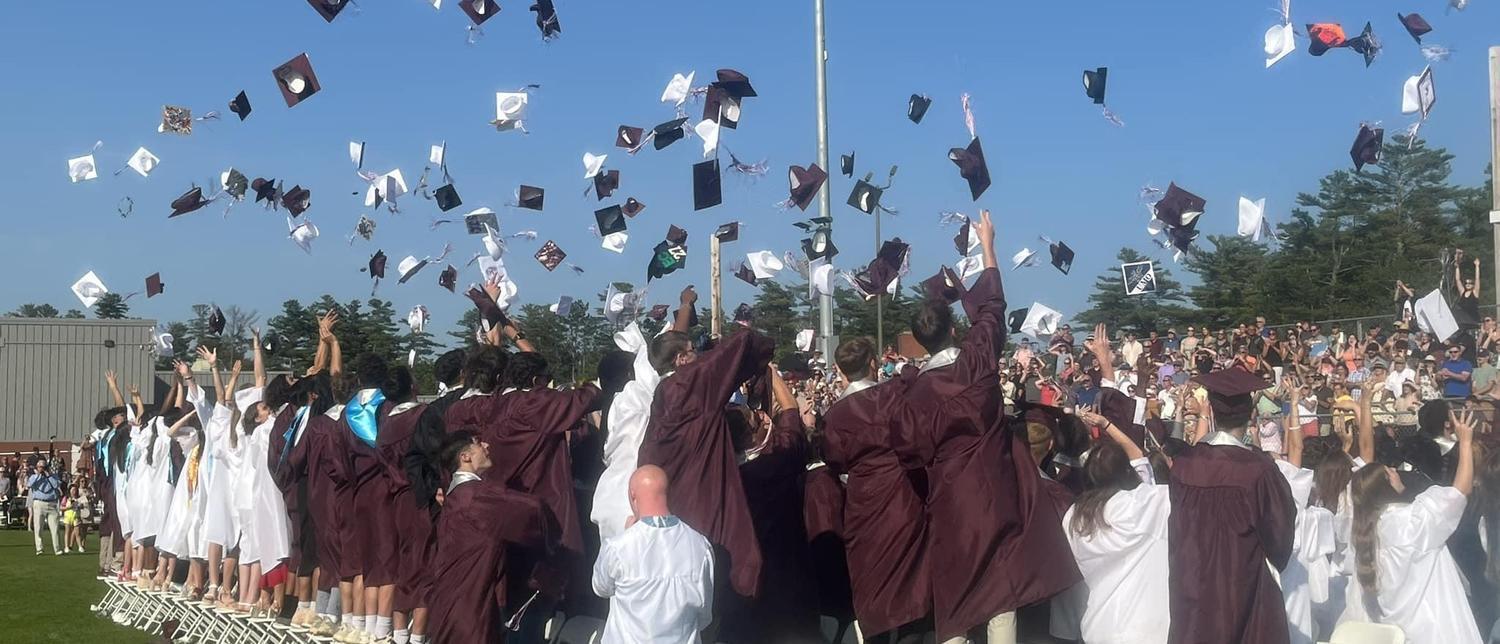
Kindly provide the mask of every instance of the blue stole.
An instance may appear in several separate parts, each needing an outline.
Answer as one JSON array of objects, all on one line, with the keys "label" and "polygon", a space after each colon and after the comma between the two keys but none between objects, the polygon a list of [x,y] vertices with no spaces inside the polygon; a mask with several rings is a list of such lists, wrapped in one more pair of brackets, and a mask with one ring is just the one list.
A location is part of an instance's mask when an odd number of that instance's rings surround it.
[{"label": "blue stole", "polygon": [[294,443],[294,439],[297,429],[309,411],[309,406],[302,406],[297,411],[292,422],[284,434],[284,445],[278,463],[278,467],[286,462]]},{"label": "blue stole", "polygon": [[96,461],[101,464],[102,469],[104,476],[111,476],[110,472],[109,451],[108,447],[111,440],[115,433],[116,429],[111,428],[104,436],[100,442],[96,443]]},{"label": "blue stole", "polygon": [[344,409],[344,415],[355,436],[372,448],[376,447],[378,409],[385,400],[382,390],[376,389],[367,403],[360,403],[358,392],[350,400]]},{"label": "blue stole", "polygon": [[656,528],[666,528],[675,526],[680,523],[680,519],[674,515],[668,515],[666,516],[650,516],[641,518],[640,522],[648,526]]}]

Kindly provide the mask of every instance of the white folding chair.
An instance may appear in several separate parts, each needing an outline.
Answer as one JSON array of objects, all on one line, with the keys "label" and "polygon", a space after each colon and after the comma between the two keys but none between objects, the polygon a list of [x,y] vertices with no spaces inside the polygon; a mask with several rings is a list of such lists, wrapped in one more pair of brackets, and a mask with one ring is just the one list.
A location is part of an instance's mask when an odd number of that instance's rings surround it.
[{"label": "white folding chair", "polygon": [[560,630],[556,644],[598,644],[602,636],[604,621],[588,616],[575,616],[565,622]]},{"label": "white folding chair", "polygon": [[558,611],[543,624],[543,640],[549,644],[555,644],[566,621],[566,616],[562,611]]},{"label": "white folding chair", "polygon": [[1397,626],[1364,622],[1345,622],[1337,627],[1329,640],[1331,644],[1404,644],[1406,640],[1403,630]]}]

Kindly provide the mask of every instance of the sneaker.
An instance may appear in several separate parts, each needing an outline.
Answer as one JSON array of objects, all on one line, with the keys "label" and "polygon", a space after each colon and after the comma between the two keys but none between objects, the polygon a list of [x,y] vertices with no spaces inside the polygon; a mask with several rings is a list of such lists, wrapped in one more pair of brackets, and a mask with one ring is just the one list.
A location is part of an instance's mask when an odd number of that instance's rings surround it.
[{"label": "sneaker", "polygon": [[347,624],[342,624],[332,636],[333,641],[346,644],[357,640],[351,638],[362,632],[353,630],[351,626]]},{"label": "sneaker", "polygon": [[35,553],[36,556],[41,556],[43,553],[44,552],[40,549],[37,549]]},{"label": "sneaker", "polygon": [[55,551],[54,554],[55,556],[59,556],[63,555],[65,551]]}]

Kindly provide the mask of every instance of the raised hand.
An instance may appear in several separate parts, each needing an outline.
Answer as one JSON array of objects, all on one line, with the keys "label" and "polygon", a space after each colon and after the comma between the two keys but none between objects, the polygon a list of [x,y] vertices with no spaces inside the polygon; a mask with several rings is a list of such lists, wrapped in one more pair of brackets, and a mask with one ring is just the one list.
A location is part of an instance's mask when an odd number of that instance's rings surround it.
[{"label": "raised hand", "polygon": [[1474,415],[1472,410],[1466,410],[1459,414],[1455,414],[1450,408],[1449,415],[1449,421],[1452,426],[1457,440],[1461,443],[1467,443],[1472,441],[1474,430]]},{"label": "raised hand", "polygon": [[689,285],[680,293],[680,303],[685,306],[691,305],[696,303],[698,299],[698,296],[693,286]]},{"label": "raised hand", "polygon": [[107,370],[105,373],[105,378],[108,384],[112,386],[117,386],[118,384],[116,373],[114,370]]},{"label": "raised hand", "polygon": [[192,375],[191,370],[188,364],[180,360],[173,360],[173,370],[179,378],[186,380],[191,378]]},{"label": "raised hand", "polygon": [[208,364],[210,368],[215,367],[217,358],[216,349],[211,349],[201,346],[197,348],[197,355]]},{"label": "raised hand", "polygon": [[140,396],[140,391],[138,385],[133,384],[129,386],[128,392],[132,397],[136,397]]},{"label": "raised hand", "polygon": [[260,347],[261,343],[261,332],[258,326],[252,327],[251,331],[253,344],[256,348]]},{"label": "raised hand", "polygon": [[994,235],[994,227],[989,209],[985,209],[980,211],[980,219],[978,223],[973,223],[971,227],[981,244],[987,247],[992,246]]},{"label": "raised hand", "polygon": [[331,309],[318,319],[319,335],[320,341],[332,339],[333,336],[332,329],[339,319],[338,313]]}]

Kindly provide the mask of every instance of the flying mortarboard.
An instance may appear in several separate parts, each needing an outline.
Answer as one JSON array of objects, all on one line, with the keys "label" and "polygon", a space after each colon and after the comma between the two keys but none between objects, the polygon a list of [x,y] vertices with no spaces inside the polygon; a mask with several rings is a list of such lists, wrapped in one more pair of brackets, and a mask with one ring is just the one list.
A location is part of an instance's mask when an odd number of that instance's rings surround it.
[{"label": "flying mortarboard", "polygon": [[523,90],[516,92],[496,92],[496,118],[490,123],[495,126],[497,131],[505,131],[519,129],[525,132],[524,125],[526,112],[529,101],[529,94]]},{"label": "flying mortarboard", "polygon": [[1193,226],[1206,207],[1206,200],[1176,186],[1175,182],[1170,184],[1164,196],[1154,205],[1153,210],[1155,217],[1170,227],[1184,227]]},{"label": "flying mortarboard", "polygon": [[221,187],[224,192],[236,200],[241,200],[245,197],[249,187],[249,180],[245,175],[236,169],[232,167],[221,174]]},{"label": "flying mortarboard", "polygon": [[416,305],[409,311],[407,319],[408,325],[413,333],[422,333],[430,319],[430,315],[428,309],[423,305]]},{"label": "flying mortarboard", "polygon": [[1371,164],[1379,165],[1381,158],[1384,132],[1383,128],[1372,128],[1367,124],[1361,124],[1355,140],[1350,150],[1350,156],[1356,167],[1357,172],[1361,171],[1364,165]]},{"label": "flying mortarboard", "polygon": [[297,246],[309,254],[311,253],[311,242],[319,236],[319,232],[316,226],[309,220],[305,219],[299,223],[288,217],[287,220],[289,228],[289,236]]},{"label": "flying mortarboard", "polygon": [[1154,262],[1149,260],[1127,263],[1121,265],[1122,278],[1127,296],[1141,295],[1156,292],[1156,280],[1154,272]]},{"label": "flying mortarboard", "polygon": [[321,89],[308,57],[306,53],[302,53],[273,70],[273,75],[288,107],[293,107],[315,94]]},{"label": "flying mortarboard", "polygon": [[686,132],[683,126],[688,121],[687,117],[682,117],[657,125],[653,130],[652,138],[654,149],[660,150],[685,137]]},{"label": "flying mortarboard", "polygon": [[310,207],[310,190],[305,189],[298,185],[294,185],[294,187],[283,194],[281,200],[282,205],[286,208],[293,217],[299,216]]},{"label": "flying mortarboard", "polygon": [[831,259],[837,255],[839,251],[832,240],[830,230],[824,226],[814,230],[812,236],[801,241],[802,250],[809,261],[814,261],[820,259]]},{"label": "flying mortarboard", "polygon": [[732,69],[720,69],[716,71],[717,80],[710,84],[705,95],[703,119],[713,121],[723,128],[736,129],[740,119],[741,99],[758,96],[745,74]]},{"label": "flying mortarboard", "polygon": [[[356,225],[355,235],[359,236],[368,241],[372,238],[376,228],[376,223],[372,220],[362,214]],[[350,236],[350,242],[352,245],[353,236]]]},{"label": "flying mortarboard", "polygon": [[70,180],[74,183],[96,179],[98,176],[97,168],[93,154],[90,154],[68,160],[68,168]]},{"label": "flying mortarboard", "polygon": [[573,297],[565,295],[561,295],[556,303],[549,305],[549,310],[556,315],[563,317],[569,316],[574,309],[575,301]]},{"label": "flying mortarboard", "polygon": [[593,184],[594,190],[597,200],[602,200],[612,195],[614,191],[618,189],[620,184],[620,172],[617,170],[609,170],[596,174],[593,178]]},{"label": "flying mortarboard", "polygon": [[[1422,120],[1426,119],[1435,103],[1435,89],[1431,67],[1427,66],[1420,75],[1409,77],[1403,86],[1402,114],[1410,114],[1420,112]],[[1411,137],[1415,140],[1415,130]]]},{"label": "flying mortarboard", "polygon": [[365,146],[365,142],[350,141],[348,144],[348,150],[350,161],[358,169],[362,169]]},{"label": "flying mortarboard", "polygon": [[71,290],[80,301],[85,308],[92,308],[102,296],[109,292],[101,280],[93,271],[90,271],[71,286]]},{"label": "flying mortarboard", "polygon": [[194,186],[189,190],[171,202],[172,212],[169,216],[170,218],[189,213],[207,206],[212,202],[203,197],[201,188]]},{"label": "flying mortarboard", "polygon": [[1381,43],[1373,32],[1371,23],[1367,22],[1361,35],[1348,40],[1346,44],[1351,49],[1363,55],[1366,67],[1370,66],[1381,48]]},{"label": "flying mortarboard", "polygon": [[633,197],[629,197],[622,207],[622,212],[628,217],[633,218],[645,209],[646,205]]},{"label": "flying mortarboard", "polygon": [[471,287],[465,294],[474,304],[479,312],[484,330],[488,330],[507,325],[508,319],[500,306],[483,290],[477,287]]},{"label": "flying mortarboard", "polygon": [[616,233],[623,232],[627,229],[626,220],[622,209],[618,204],[594,211],[598,233],[602,236],[607,236]]},{"label": "flying mortarboard", "polygon": [[373,256],[369,260],[367,266],[367,270],[374,279],[384,279],[388,258],[379,248]]},{"label": "flying mortarboard", "polygon": [[693,180],[694,211],[701,210],[722,204],[722,193],[720,167],[718,159],[714,158],[694,164],[692,172]]},{"label": "flying mortarboard", "polygon": [[498,227],[498,221],[495,212],[488,208],[480,208],[472,211],[465,215],[465,224],[466,232],[471,235],[480,235],[485,234],[487,225],[491,227]]},{"label": "flying mortarboard", "polygon": [[530,10],[536,13],[536,24],[542,35],[544,41],[550,40],[556,37],[561,31],[560,23],[552,0],[537,0],[530,6]]},{"label": "flying mortarboard", "polygon": [[493,0],[458,0],[459,7],[470,18],[474,25],[480,25],[501,11],[500,5]]},{"label": "flying mortarboard", "polygon": [[625,149],[632,149],[641,144],[644,131],[642,128],[633,126],[621,125],[617,131],[616,146]]},{"label": "flying mortarboard", "polygon": [[1028,248],[1023,248],[1012,256],[1012,270],[1018,269],[1024,266],[1028,267],[1034,265],[1036,253]]},{"label": "flying mortarboard", "polygon": [[972,139],[966,148],[952,148],[949,152],[949,159],[959,167],[961,177],[967,181],[971,192],[971,198],[975,201],[991,186],[991,179],[981,144],[980,139],[976,137]]},{"label": "flying mortarboard", "polygon": [[585,153],[582,158],[582,162],[585,166],[585,174],[583,178],[588,179],[593,178],[599,174],[603,168],[608,155],[595,155],[591,153]]},{"label": "flying mortarboard", "polygon": [[549,272],[555,270],[556,267],[561,264],[566,257],[566,253],[552,240],[547,240],[534,256]]},{"label": "flying mortarboard", "polygon": [[134,170],[143,177],[148,177],[158,164],[159,165],[160,159],[144,147],[140,147],[131,157],[127,163],[128,167]]},{"label": "flying mortarboard", "polygon": [[718,239],[722,243],[730,243],[738,240],[740,224],[737,221],[724,224],[718,227],[713,234],[714,238]]},{"label": "flying mortarboard", "polygon": [[665,318],[670,308],[667,304],[659,304],[653,306],[647,314],[650,318],[659,321],[665,319]]},{"label": "flying mortarboard", "polygon": [[456,292],[456,283],[458,271],[454,266],[450,264],[440,273],[438,280],[438,284],[451,292]]},{"label": "flying mortarboard", "polygon": [[924,95],[912,94],[909,100],[908,111],[908,118],[914,123],[919,124],[922,120],[931,104],[932,100]]},{"label": "flying mortarboard", "polygon": [[1018,334],[1021,333],[1021,326],[1027,317],[1029,310],[1028,308],[1014,309],[1007,315],[1007,325],[1010,333]]},{"label": "flying mortarboard", "polygon": [[221,334],[226,326],[227,321],[221,309],[216,305],[212,305],[212,309],[207,321],[210,332],[215,335]]},{"label": "flying mortarboard", "polygon": [[967,256],[973,249],[979,245],[979,240],[970,220],[965,216],[959,230],[955,235],[953,239],[954,246],[960,256]]},{"label": "flying mortarboard", "polygon": [[1428,22],[1419,14],[1415,13],[1404,15],[1397,13],[1398,19],[1418,44],[1421,44],[1421,37],[1426,34],[1431,32],[1432,28]]},{"label": "flying mortarboard", "polygon": [[545,189],[538,187],[521,185],[518,190],[518,207],[528,209],[542,211],[544,207],[545,195]]},{"label": "flying mortarboard", "polygon": [[158,129],[158,133],[169,133],[183,135],[191,135],[193,126],[193,120],[191,110],[185,107],[165,105],[162,108],[162,118]]},{"label": "flying mortarboard", "polygon": [[1106,94],[1108,67],[1101,67],[1094,70],[1084,70],[1082,80],[1086,95],[1096,104],[1104,105]]},{"label": "flying mortarboard", "polygon": [[434,197],[441,211],[446,212],[461,205],[462,201],[452,184],[447,184],[440,187],[434,191]]},{"label": "flying mortarboard", "polygon": [[1055,333],[1062,318],[1061,313],[1035,301],[1028,309],[1019,331],[1038,339],[1042,339],[1050,336]]},{"label": "flying mortarboard", "polygon": [[734,275],[751,286],[758,286],[758,278],[754,271],[747,262],[741,262],[736,269]]},{"label": "flying mortarboard", "polygon": [[652,257],[648,265],[647,276],[648,283],[653,279],[659,278],[672,273],[680,269],[685,265],[688,250],[679,242],[675,242],[670,239],[661,241],[654,247]]},{"label": "flying mortarboard", "polygon": [[754,309],[747,303],[741,303],[735,309],[732,316],[732,320],[737,323],[743,323],[748,324],[752,322],[754,318]]},{"label": "flying mortarboard", "polygon": [[950,304],[958,301],[966,294],[966,289],[962,281],[954,271],[946,266],[942,266],[937,274],[923,282],[924,289],[927,297],[942,300]]},{"label": "flying mortarboard", "polygon": [[841,155],[841,172],[844,176],[852,178],[855,168],[855,152],[850,153],[845,155]]},{"label": "flying mortarboard", "polygon": [[675,74],[666,87],[660,99],[662,103],[672,102],[679,106],[682,104],[691,93],[692,89],[691,85],[696,72],[690,72],[686,75],[679,73]]},{"label": "flying mortarboard", "polygon": [[629,238],[628,232],[623,230],[603,235],[601,243],[601,248],[617,253],[623,253]]},{"label": "flying mortarboard", "polygon": [[1269,68],[1296,50],[1295,37],[1295,31],[1292,24],[1287,21],[1268,28],[1264,38],[1264,51],[1266,58],[1265,67]]},{"label": "flying mortarboard", "polygon": [[238,116],[241,121],[244,121],[252,111],[251,104],[245,91],[240,91],[235,98],[230,101],[229,106],[230,111]]},{"label": "flying mortarboard", "polygon": [[1310,40],[1309,53],[1314,56],[1322,56],[1329,49],[1347,46],[1347,38],[1341,25],[1337,23],[1315,23],[1307,25],[1307,30]]},{"label": "flying mortarboard", "polygon": [[801,210],[805,211],[813,199],[822,188],[828,177],[827,173],[814,162],[806,168],[799,166],[790,166],[789,171],[790,202],[795,205]]},{"label": "flying mortarboard", "polygon": [[857,181],[846,203],[866,214],[873,214],[876,209],[880,207],[880,200],[883,194],[883,188],[877,187],[870,183],[867,178]]},{"label": "flying mortarboard", "polygon": [[1052,265],[1066,275],[1070,271],[1072,263],[1075,257],[1075,252],[1063,242],[1056,242],[1049,245]]},{"label": "flying mortarboard", "polygon": [[1259,241],[1263,231],[1266,227],[1264,219],[1265,198],[1253,201],[1241,195],[1239,202],[1237,233],[1238,237],[1249,238],[1253,241]]},{"label": "flying mortarboard", "polygon": [[398,284],[403,284],[413,277],[424,267],[430,263],[428,259],[419,259],[409,254],[398,263]]},{"label": "flying mortarboard", "polygon": [[308,2],[318,13],[325,21],[330,23],[336,18],[339,13],[347,7],[348,3],[344,0],[308,0]]},{"label": "flying mortarboard", "polygon": [[275,179],[257,178],[251,182],[251,189],[255,191],[256,195],[255,202],[267,201],[269,205],[274,207],[279,200],[279,195],[280,191],[277,187]]},{"label": "flying mortarboard", "polygon": [[[750,270],[753,277],[757,279],[773,279],[785,266],[782,260],[769,250],[764,250],[749,253],[748,252],[745,263],[741,266]],[[754,281],[747,280],[754,284]]]},{"label": "flying mortarboard", "polygon": [[146,291],[148,299],[164,292],[164,283],[161,278],[159,271],[146,278]]}]

